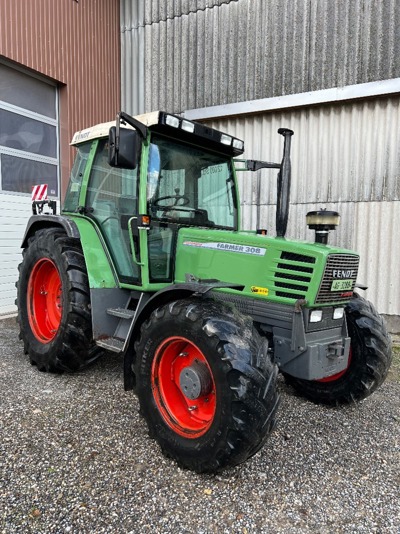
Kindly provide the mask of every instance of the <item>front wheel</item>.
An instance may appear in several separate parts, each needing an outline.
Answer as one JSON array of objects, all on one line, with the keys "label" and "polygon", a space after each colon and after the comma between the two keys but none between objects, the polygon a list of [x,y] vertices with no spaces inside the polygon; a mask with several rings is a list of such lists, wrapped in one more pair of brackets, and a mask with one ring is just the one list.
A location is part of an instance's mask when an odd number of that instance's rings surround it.
[{"label": "front wheel", "polygon": [[390,367],[392,357],[391,348],[391,341],[384,322],[382,318],[371,303],[358,295],[348,303],[345,310],[349,334],[351,341],[349,363],[347,369],[335,375],[321,380],[309,381],[285,375],[286,381],[295,388],[298,392],[316,403],[331,404],[346,404],[364,399],[376,390],[384,381]]},{"label": "front wheel", "polygon": [[156,439],[166,455],[175,459],[180,466],[199,472],[215,472],[226,466],[234,466],[244,461],[259,450],[274,427],[278,398],[276,387],[277,368],[271,361],[267,353],[267,345],[253,328],[251,319],[214,300],[187,299],[174,302],[156,309],[142,327],[140,340],[135,344],[135,351],[138,356],[136,373],[141,411],[148,424],[150,435]]}]

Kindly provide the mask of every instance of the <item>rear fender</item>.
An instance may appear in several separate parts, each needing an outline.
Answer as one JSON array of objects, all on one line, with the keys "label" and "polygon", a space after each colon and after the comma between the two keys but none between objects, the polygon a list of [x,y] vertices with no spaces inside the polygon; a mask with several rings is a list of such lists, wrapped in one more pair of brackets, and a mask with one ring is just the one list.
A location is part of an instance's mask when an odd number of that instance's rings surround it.
[{"label": "rear fender", "polygon": [[26,248],[28,243],[28,239],[32,236],[39,230],[50,228],[58,227],[63,229],[69,237],[80,239],[80,234],[78,228],[74,221],[71,220],[64,216],[47,214],[42,214],[40,215],[34,215],[30,217],[21,246],[21,248]]}]

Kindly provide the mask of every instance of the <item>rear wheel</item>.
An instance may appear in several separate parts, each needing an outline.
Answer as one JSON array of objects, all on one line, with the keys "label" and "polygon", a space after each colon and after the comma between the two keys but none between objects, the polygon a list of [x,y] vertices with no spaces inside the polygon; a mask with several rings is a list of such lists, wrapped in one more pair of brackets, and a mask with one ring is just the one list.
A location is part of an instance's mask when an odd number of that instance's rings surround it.
[{"label": "rear wheel", "polygon": [[48,258],[40,258],[34,265],[28,280],[27,316],[32,331],[36,338],[45,343],[49,342],[55,337],[61,322],[62,312],[62,284],[59,272],[54,262]]},{"label": "rear wheel", "polygon": [[187,299],[168,304],[155,310],[149,319],[142,327],[140,340],[134,345],[138,357],[136,373],[138,394],[142,413],[148,424],[150,435],[156,439],[166,455],[175,459],[180,466],[200,472],[215,472],[226,466],[234,466],[244,461],[259,450],[274,427],[278,398],[276,387],[277,368],[271,361],[267,353],[267,345],[253,328],[251,319],[214,300]]},{"label": "rear wheel", "polygon": [[392,359],[391,348],[391,342],[384,321],[370,302],[357,295],[346,305],[346,317],[351,344],[348,367],[342,372],[322,380],[308,381],[285,375],[286,380],[300,393],[314,402],[328,404],[344,404],[359,401],[365,398],[375,391],[383,382],[387,375]]},{"label": "rear wheel", "polygon": [[75,371],[89,364],[100,356],[101,351],[92,341],[89,285],[83,253],[78,240],[67,237],[61,230],[53,228],[39,231],[28,240],[28,245],[23,252],[23,260],[19,267],[19,279],[17,283],[17,294],[18,320],[20,327],[20,337],[24,342],[24,349],[29,355],[32,364],[37,365],[39,370],[52,372]]}]

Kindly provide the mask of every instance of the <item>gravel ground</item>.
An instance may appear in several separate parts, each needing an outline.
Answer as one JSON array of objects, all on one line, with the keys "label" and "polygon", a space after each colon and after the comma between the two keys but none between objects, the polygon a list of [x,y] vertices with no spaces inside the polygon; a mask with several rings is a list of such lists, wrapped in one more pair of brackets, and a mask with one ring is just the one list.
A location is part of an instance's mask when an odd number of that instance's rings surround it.
[{"label": "gravel ground", "polygon": [[261,452],[245,464],[217,476],[201,475],[179,469],[173,462],[163,457],[156,443],[148,438],[145,424],[138,414],[138,402],[134,394],[123,390],[121,358],[110,355],[85,371],[71,375],[48,375],[37,371],[23,354],[14,319],[0,320],[1,469],[0,492],[0,533],[8,533],[236,533],[240,534],[261,533],[400,533],[400,371],[395,369],[380,390],[359,405],[332,409],[314,405],[298,397],[281,381],[282,401],[278,426]]}]

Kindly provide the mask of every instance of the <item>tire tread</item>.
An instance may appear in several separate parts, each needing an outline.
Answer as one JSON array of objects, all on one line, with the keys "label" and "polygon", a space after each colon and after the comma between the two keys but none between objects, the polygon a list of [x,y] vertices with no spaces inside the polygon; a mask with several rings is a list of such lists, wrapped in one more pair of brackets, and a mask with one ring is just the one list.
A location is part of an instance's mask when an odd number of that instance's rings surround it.
[{"label": "tire tread", "polygon": [[369,396],[384,382],[391,364],[392,357],[391,346],[391,339],[387,331],[384,320],[379,314],[372,303],[357,295],[346,305],[346,313],[353,351],[357,350],[361,355],[357,364],[350,363],[348,372],[336,381],[323,383],[316,381],[308,381],[285,375],[286,381],[300,393],[314,402],[332,405],[355,403]]},{"label": "tire tread", "polygon": [[[48,228],[39,231],[29,238],[27,247],[23,251],[23,259],[18,267],[19,273],[19,279],[16,284],[17,290],[17,297],[16,302],[18,309],[17,321],[20,327],[19,337],[24,341],[24,352],[29,354],[30,361],[41,371],[56,373],[76,371],[88,365],[98,358],[102,352],[93,342],[92,335],[90,304],[90,293],[86,265],[82,249],[78,240],[68,237],[63,231],[53,228]],[[41,349],[31,331],[27,317],[25,299],[26,284],[23,279],[30,276],[28,263],[38,257],[55,252],[60,264],[56,266],[65,273],[67,283],[64,291],[69,295],[66,299],[67,305],[66,317],[62,319],[61,333],[54,340],[49,343],[49,347]]]},{"label": "tire tread", "polygon": [[149,337],[166,318],[171,317],[183,324],[188,321],[196,328],[203,331],[215,344],[215,354],[230,386],[231,417],[224,422],[225,441],[221,440],[207,457],[199,453],[197,456],[192,454],[182,455],[180,449],[159,433],[157,426],[149,414],[149,401],[141,392],[140,377],[138,390],[141,412],[145,415],[150,435],[157,439],[164,454],[175,459],[179,466],[201,472],[216,472],[228,466],[238,465],[257,452],[262,446],[275,425],[278,396],[276,385],[277,369],[266,354],[260,353],[268,348],[253,327],[251,318],[244,316],[222,303],[209,299],[193,299],[172,302],[154,311],[147,322],[143,323],[141,330],[141,339],[135,343],[136,354],[141,354]]}]

